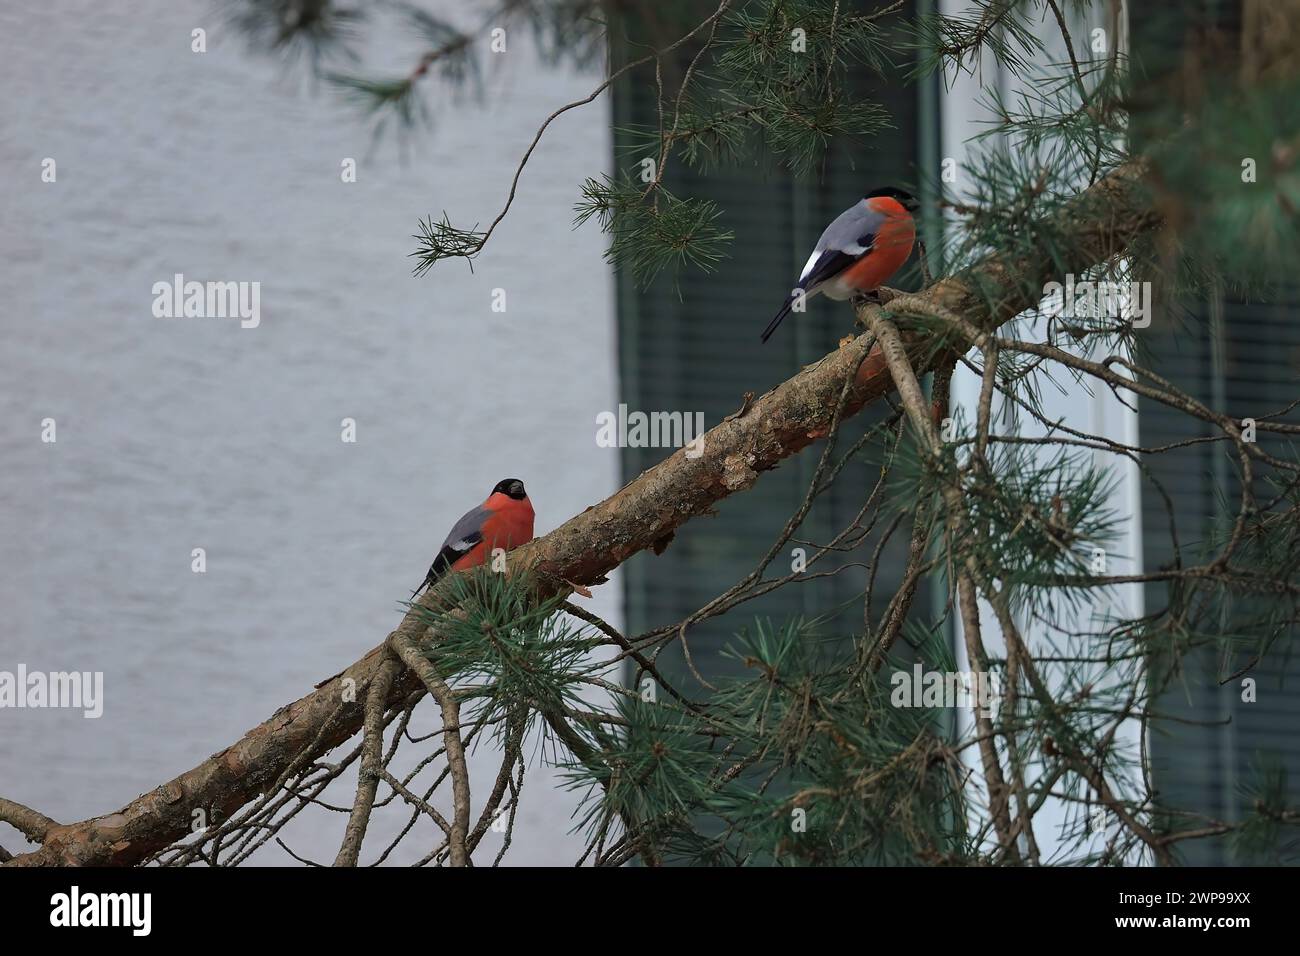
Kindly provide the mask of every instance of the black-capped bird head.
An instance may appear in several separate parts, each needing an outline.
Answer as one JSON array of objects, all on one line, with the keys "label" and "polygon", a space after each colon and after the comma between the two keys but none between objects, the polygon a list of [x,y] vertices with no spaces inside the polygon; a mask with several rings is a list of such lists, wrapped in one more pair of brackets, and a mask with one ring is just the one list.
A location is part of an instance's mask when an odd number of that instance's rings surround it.
[{"label": "black-capped bird head", "polygon": [[869,200],[873,198],[892,198],[910,212],[916,212],[920,207],[920,201],[913,195],[903,190],[893,187],[884,187],[867,193],[864,199]]},{"label": "black-capped bird head", "polygon": [[492,494],[498,493],[503,494],[515,500],[523,500],[526,496],[526,492],[522,481],[514,478],[508,478],[499,482],[494,488]]}]

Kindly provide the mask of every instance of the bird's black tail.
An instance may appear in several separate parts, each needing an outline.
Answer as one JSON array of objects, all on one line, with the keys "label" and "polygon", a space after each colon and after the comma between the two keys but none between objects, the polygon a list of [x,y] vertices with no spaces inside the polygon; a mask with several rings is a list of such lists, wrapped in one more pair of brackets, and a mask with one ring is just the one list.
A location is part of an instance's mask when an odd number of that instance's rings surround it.
[{"label": "bird's black tail", "polygon": [[431,568],[427,574],[425,579],[419,587],[412,592],[411,598],[412,602],[418,595],[435,582],[436,576]]},{"label": "bird's black tail", "polygon": [[453,562],[448,556],[448,549],[444,548],[435,558],[430,567],[423,582],[412,594],[412,600],[426,589],[433,586],[451,566]]},{"label": "bird's black tail", "polygon": [[784,319],[791,311],[795,296],[792,294],[787,299],[781,308],[771,320],[761,335],[761,341],[765,343]]}]

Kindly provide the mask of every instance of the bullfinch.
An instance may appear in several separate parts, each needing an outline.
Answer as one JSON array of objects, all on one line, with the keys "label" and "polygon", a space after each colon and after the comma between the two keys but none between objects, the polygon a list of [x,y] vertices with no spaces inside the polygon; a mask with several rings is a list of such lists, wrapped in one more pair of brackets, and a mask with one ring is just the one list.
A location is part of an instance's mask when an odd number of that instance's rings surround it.
[{"label": "bullfinch", "polygon": [[412,599],[450,570],[459,570],[484,564],[496,548],[509,550],[533,540],[534,511],[521,480],[509,478],[499,482],[485,501],[461,517],[454,525],[429,569],[424,581],[412,594]]},{"label": "bullfinch", "polygon": [[832,299],[843,300],[873,292],[890,279],[909,257],[915,238],[915,225],[912,214],[919,208],[918,199],[903,190],[889,187],[873,191],[837,217],[823,232],[790,295],[762,333],[761,339],[765,343],[798,301],[822,293]]}]

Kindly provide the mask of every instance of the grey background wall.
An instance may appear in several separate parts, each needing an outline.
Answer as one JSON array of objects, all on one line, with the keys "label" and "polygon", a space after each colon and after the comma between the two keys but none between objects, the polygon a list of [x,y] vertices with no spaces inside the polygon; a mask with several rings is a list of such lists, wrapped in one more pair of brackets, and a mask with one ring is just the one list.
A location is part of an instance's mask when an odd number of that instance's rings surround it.
[{"label": "grey background wall", "polygon": [[[435,129],[413,136],[404,155],[393,140],[374,145],[369,125],[331,93],[294,80],[272,61],[250,55],[203,2],[142,2],[123,6],[56,0],[0,9],[0,77],[7,92],[0,128],[0,285],[4,342],[0,355],[0,669],[104,671],[106,704],[98,721],[69,710],[0,710],[0,793],[68,821],[111,810],[207,757],[384,638],[452,522],[507,475],[527,482],[541,534],[617,487],[619,451],[595,446],[595,413],[616,407],[613,283],[602,261],[597,229],[567,230],[580,181],[609,165],[609,105],[603,100],[562,117],[543,141],[524,176],[519,201],[474,269],[448,262],[417,281],[407,259],[417,218],[446,208],[459,223],[486,222],[501,207],[515,164],[544,115],[591,90],[595,78],[540,65],[522,33],[486,66],[484,100],[435,101]],[[250,330],[224,318],[154,318],[151,285],[180,271],[187,279],[261,281],[261,326]],[[568,834],[577,798],[536,765],[508,862],[573,862],[579,839]],[[341,815],[308,812],[288,837],[299,853],[331,859],[343,828]],[[394,72],[411,67],[412,43],[396,40],[382,53]],[[617,578],[588,605],[619,622]],[[496,772],[490,745],[473,755],[476,774]],[[190,52],[190,30],[207,28],[209,53]],[[358,182],[340,182],[342,158],[358,160]],[[413,860],[430,847],[431,834],[392,859]],[[206,548],[207,573],[191,573],[191,549]],[[57,443],[40,442],[40,421],[57,420]],[[57,160],[57,183],[41,183],[42,158]],[[342,418],[357,420],[357,443],[340,441]],[[27,845],[1,824],[0,842],[16,852]],[[490,311],[492,289],[506,289],[507,312]],[[261,862],[293,862],[273,846]]]}]

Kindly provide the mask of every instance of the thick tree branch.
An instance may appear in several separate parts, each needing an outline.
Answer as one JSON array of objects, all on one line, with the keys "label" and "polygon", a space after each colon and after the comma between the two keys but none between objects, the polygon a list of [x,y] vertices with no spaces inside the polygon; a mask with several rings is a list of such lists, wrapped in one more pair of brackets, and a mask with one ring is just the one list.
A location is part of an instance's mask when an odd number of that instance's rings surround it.
[{"label": "thick tree branch", "polygon": [[41,843],[45,841],[47,833],[58,825],[55,821],[34,810],[16,802],[0,798],[0,822],[7,823],[20,831],[32,842]]}]

